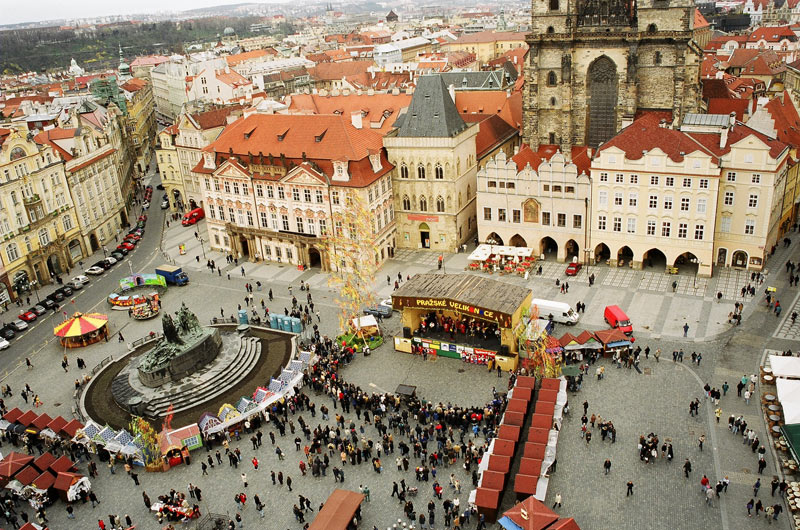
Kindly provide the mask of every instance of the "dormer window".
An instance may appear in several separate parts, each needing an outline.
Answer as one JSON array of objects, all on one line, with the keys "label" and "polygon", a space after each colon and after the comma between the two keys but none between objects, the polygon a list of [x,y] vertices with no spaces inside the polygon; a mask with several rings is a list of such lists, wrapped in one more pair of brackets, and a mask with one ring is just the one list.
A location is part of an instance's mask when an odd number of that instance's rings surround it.
[{"label": "dormer window", "polygon": [[321,132],[314,137],[316,143],[321,143],[327,131],[327,129]]},{"label": "dormer window", "polygon": [[289,131],[289,128],[282,133],[277,135],[277,140],[281,142],[284,140]]},{"label": "dormer window", "polygon": [[380,153],[370,154],[369,159],[372,169],[374,173],[378,173],[382,169],[382,165]]},{"label": "dormer window", "polygon": [[215,169],[216,167],[213,153],[204,153],[204,168],[209,169]]}]

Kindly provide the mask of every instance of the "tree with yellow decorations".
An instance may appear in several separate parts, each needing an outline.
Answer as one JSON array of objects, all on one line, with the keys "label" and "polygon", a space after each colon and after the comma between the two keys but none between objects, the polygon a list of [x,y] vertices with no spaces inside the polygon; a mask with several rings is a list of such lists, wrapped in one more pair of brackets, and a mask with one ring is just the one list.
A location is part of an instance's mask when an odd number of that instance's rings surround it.
[{"label": "tree with yellow decorations", "polygon": [[514,330],[514,335],[517,341],[522,366],[531,375],[538,377],[559,377],[561,373],[561,362],[552,354],[547,352],[548,345],[550,337],[545,329],[539,327],[537,322],[539,317],[538,307],[534,305],[524,309],[517,325]]},{"label": "tree with yellow decorations", "polygon": [[153,428],[149,422],[141,417],[135,416],[130,420],[129,429],[135,440],[138,439],[142,448],[142,453],[146,469],[155,469],[163,466],[163,457],[161,450],[158,434]]}]

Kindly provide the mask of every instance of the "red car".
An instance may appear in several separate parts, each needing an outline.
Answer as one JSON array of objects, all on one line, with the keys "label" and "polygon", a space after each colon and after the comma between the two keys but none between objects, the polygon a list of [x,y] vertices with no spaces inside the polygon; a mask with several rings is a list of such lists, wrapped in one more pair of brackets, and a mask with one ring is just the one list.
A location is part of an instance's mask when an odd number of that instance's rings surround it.
[{"label": "red car", "polygon": [[141,237],[135,234],[129,234],[123,239],[127,241],[132,241],[137,242],[141,240]]},{"label": "red car", "polygon": [[574,276],[578,274],[582,267],[582,264],[577,262],[571,262],[566,269],[565,274],[568,276]]},{"label": "red car", "polygon": [[129,251],[132,251],[135,247],[135,245],[127,241],[122,243],[116,247],[118,249],[123,248]]},{"label": "red car", "polygon": [[138,221],[141,221],[146,222],[147,220],[147,215],[143,214],[138,217]]},{"label": "red car", "polygon": [[22,313],[19,315],[19,319],[24,321],[27,322],[31,322],[35,321],[37,318],[37,314],[31,311],[27,311],[27,312]]}]

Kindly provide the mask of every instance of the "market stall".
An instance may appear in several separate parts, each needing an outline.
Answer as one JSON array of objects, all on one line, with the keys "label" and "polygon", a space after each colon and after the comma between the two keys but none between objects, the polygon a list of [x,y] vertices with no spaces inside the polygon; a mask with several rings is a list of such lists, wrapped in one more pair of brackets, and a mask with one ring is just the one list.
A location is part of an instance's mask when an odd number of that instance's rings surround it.
[{"label": "market stall", "polygon": [[352,523],[354,518],[360,519],[361,504],[365,498],[363,494],[351,491],[340,489],[336,489],[326,500],[314,519],[309,526],[309,530],[349,530],[356,527]]},{"label": "market stall", "polygon": [[149,295],[144,295],[144,301],[138,303],[129,309],[129,313],[132,318],[136,320],[145,320],[153,318],[159,314],[161,305],[158,293],[152,293]]},{"label": "market stall", "polygon": [[516,369],[518,345],[513,332],[522,315],[523,308],[530,304],[532,290],[523,287],[478,276],[465,274],[446,275],[430,274],[419,274],[407,281],[392,294],[392,306],[402,312],[403,337],[395,337],[395,350],[425,355],[433,355],[461,359],[466,362],[481,364],[493,363],[505,370]]},{"label": "market stall", "polygon": [[485,244],[480,244],[468,257],[469,263],[466,270],[481,271],[490,274],[497,272],[501,274],[515,274],[524,275],[528,274],[534,265],[533,249],[528,247],[516,247]]},{"label": "market stall", "polygon": [[72,317],[54,328],[54,335],[59,337],[61,345],[67,348],[83,347],[103,340],[107,340],[109,332],[108,327],[108,316],[100,313],[92,313],[84,314],[77,311]]}]

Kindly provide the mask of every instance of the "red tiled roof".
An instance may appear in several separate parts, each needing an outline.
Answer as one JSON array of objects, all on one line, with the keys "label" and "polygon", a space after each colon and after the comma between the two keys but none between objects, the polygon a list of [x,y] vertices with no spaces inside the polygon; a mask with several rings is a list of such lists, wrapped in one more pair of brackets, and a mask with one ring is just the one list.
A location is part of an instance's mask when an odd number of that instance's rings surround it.
[{"label": "red tiled roof", "polygon": [[131,67],[144,66],[156,66],[164,62],[169,61],[169,57],[165,56],[156,55],[147,56],[139,57],[135,58],[130,64]]},{"label": "red tiled roof", "polygon": [[752,75],[775,75],[785,71],[786,66],[782,59],[776,52],[771,50],[749,49],[740,49],[735,50],[726,62],[728,68],[741,68],[739,75],[745,76]]},{"label": "red tiled roof", "polygon": [[785,26],[771,27],[767,26],[758,28],[751,32],[747,40],[750,42],[756,42],[760,40],[764,40],[768,42],[779,42],[780,40],[787,39],[791,41],[795,41],[798,39],[789,26]]},{"label": "red tiled roof", "polygon": [[119,87],[129,92],[135,92],[144,88],[148,85],[147,80],[139,78],[132,78]]},{"label": "red tiled roof", "polygon": [[782,98],[778,97],[773,98],[770,102],[765,105],[765,109],[769,112],[774,121],[778,140],[786,143],[795,148],[800,148],[800,116],[797,109],[793,103],[788,91],[783,91]]},{"label": "red tiled roof", "polygon": [[262,49],[257,49],[252,51],[226,56],[225,59],[229,66],[235,66],[243,62],[264,57],[268,55],[267,51]]},{"label": "red tiled roof", "polygon": [[698,9],[695,9],[694,18],[694,29],[701,29],[710,26],[708,22]]},{"label": "red tiled roof", "polygon": [[[534,171],[537,171],[542,162],[550,160],[555,153],[559,152],[559,146],[546,144],[540,145],[538,151],[533,151],[528,144],[522,144],[518,152],[511,159],[517,166],[517,170],[522,171],[529,164]],[[590,152],[590,148],[582,146],[573,146],[571,150],[571,155],[572,163],[576,165],[578,174],[589,173],[591,163]]]},{"label": "red tiled roof", "polygon": [[374,63],[371,61],[340,61],[342,62],[320,63],[308,69],[310,76],[317,80],[327,81],[340,80],[346,77],[366,72]]},{"label": "red tiled roof", "polygon": [[708,101],[708,114],[718,114],[729,115],[733,112],[736,116],[736,119],[740,121],[743,120],[745,115],[752,100],[748,99],[722,98],[710,98]]},{"label": "red tiled roof", "polygon": [[[353,111],[361,111],[363,115],[362,119],[365,127],[369,127],[374,131],[384,134],[389,132],[401,109],[408,107],[410,103],[412,95],[403,92],[397,95],[383,93],[370,95],[366,94],[354,94],[335,96],[321,96],[317,94],[296,94],[291,96],[289,111],[295,113],[330,114],[339,114],[349,119]],[[381,128],[371,128],[370,123],[379,123],[385,112],[389,113],[388,117],[384,119]]]},{"label": "red tiled roof", "polygon": [[110,149],[91,158],[69,169],[70,172],[75,172],[80,170],[93,164],[99,160],[104,158],[116,152],[116,149]]},{"label": "red tiled roof", "polygon": [[240,86],[249,84],[253,83],[247,79],[237,72],[233,70],[227,72],[223,70],[215,71],[216,78],[221,82],[231,86]]},{"label": "red tiled roof", "polygon": [[733,128],[728,131],[728,139],[724,148],[720,148],[719,135],[710,133],[688,133],[695,141],[701,144],[709,151],[718,157],[730,152],[731,146],[749,136],[754,136],[766,145],[770,150],[770,156],[776,160],[788,146],[783,142],[770,138],[763,134],[739,122],[737,122]]},{"label": "red tiled roof", "polygon": [[519,133],[519,130],[510,125],[497,114],[488,115],[482,114],[467,114],[461,116],[466,123],[479,123],[479,131],[476,137],[476,154],[479,159],[483,158],[505,142]]},{"label": "red tiled roof", "polygon": [[225,126],[227,122],[227,117],[232,113],[239,111],[243,108],[242,105],[235,104],[208,111],[191,114],[192,120],[199,125],[201,130],[205,130]]}]

